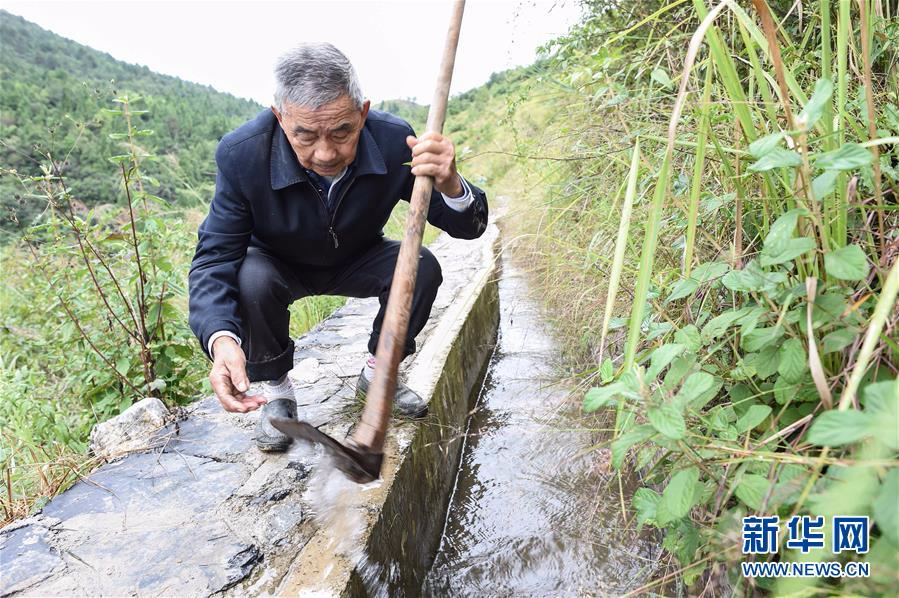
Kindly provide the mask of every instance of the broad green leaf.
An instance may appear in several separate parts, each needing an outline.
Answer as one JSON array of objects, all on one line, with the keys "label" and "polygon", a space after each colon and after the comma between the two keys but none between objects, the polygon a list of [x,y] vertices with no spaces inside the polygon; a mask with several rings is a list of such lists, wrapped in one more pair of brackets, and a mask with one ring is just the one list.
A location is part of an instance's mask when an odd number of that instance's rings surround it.
[{"label": "broad green leaf", "polygon": [[761,172],[765,172],[776,168],[801,166],[802,162],[801,157],[796,152],[778,147],[775,147],[748,167],[748,171]]},{"label": "broad green leaf", "polygon": [[689,354],[683,357],[676,358],[672,363],[664,377],[662,387],[665,391],[672,391],[690,371],[695,364],[696,358],[694,354]]},{"label": "broad green leaf", "polygon": [[809,430],[807,440],[813,444],[821,446],[840,446],[857,441],[873,434],[876,428],[876,419],[870,413],[852,410],[844,411],[825,411],[816,417]]},{"label": "broad green leaf", "polygon": [[701,335],[705,343],[713,340],[725,332],[739,319],[748,313],[749,308],[739,308],[741,309],[728,310],[713,318],[703,327]]},{"label": "broad green leaf", "polygon": [[753,357],[751,363],[755,369],[757,375],[760,380],[764,380],[777,373],[779,364],[779,352],[780,346],[774,342],[763,347],[756,353],[752,353]]},{"label": "broad green leaf", "polygon": [[783,376],[778,375],[775,381],[773,391],[776,402],[782,405],[788,401],[796,398],[796,392],[798,388],[798,385],[793,383],[787,382]]},{"label": "broad green leaf", "polygon": [[792,383],[799,382],[803,377],[807,370],[807,356],[802,342],[799,339],[791,338],[784,342],[779,351],[779,358],[780,362],[777,370],[787,381]]},{"label": "broad green leaf", "polygon": [[674,554],[682,565],[689,565],[694,562],[696,550],[699,544],[699,536],[697,528],[687,519],[683,519],[675,525],[667,527],[667,532],[662,544],[663,548]]},{"label": "broad green leaf", "polygon": [[674,403],[683,408],[689,406],[695,409],[698,409],[716,395],[722,384],[720,380],[714,376],[706,372],[695,372],[687,377],[679,391],[674,398]]},{"label": "broad green leaf", "polygon": [[804,486],[807,481],[809,473],[808,468],[798,465],[785,465],[781,468],[777,478],[775,487],[771,497],[771,504],[782,505],[787,505],[794,504],[800,495]]},{"label": "broad green leaf", "polygon": [[749,354],[743,359],[738,358],[736,364],[730,369],[730,378],[733,380],[748,380],[756,375],[755,365],[754,364],[752,358],[755,354]]},{"label": "broad green leaf", "polygon": [[759,351],[766,346],[780,339],[783,335],[783,328],[778,325],[773,327],[768,327],[758,328],[749,333],[742,336],[740,340],[741,347],[750,352]]},{"label": "broad green leaf", "polygon": [[887,103],[884,107],[884,116],[889,126],[893,131],[895,133],[899,132],[899,105],[891,104]]},{"label": "broad green leaf", "polygon": [[631,501],[633,507],[636,512],[638,524],[655,523],[658,504],[662,496],[650,488],[640,487],[634,494]]},{"label": "broad green leaf", "polygon": [[822,340],[822,346],[821,353],[824,354],[840,351],[852,343],[858,335],[858,331],[852,328],[840,328],[826,335]]},{"label": "broad green leaf", "polygon": [[600,378],[603,383],[607,383],[611,381],[614,375],[614,367],[611,359],[607,358],[601,363],[600,369]]},{"label": "broad green leaf", "polygon": [[755,474],[744,474],[735,489],[734,493],[745,505],[754,510],[760,510],[762,506],[762,502],[767,492],[770,485],[766,477]]},{"label": "broad green leaf", "polygon": [[884,381],[868,384],[862,388],[862,402],[866,411],[875,419],[876,423],[872,436],[892,450],[899,450],[899,379],[891,381]]},{"label": "broad green leaf", "polygon": [[672,360],[683,352],[685,348],[682,344],[670,343],[661,346],[654,350],[651,355],[651,364],[646,373],[646,379],[653,380],[660,374],[662,370],[670,364]]},{"label": "broad green leaf", "polygon": [[756,306],[754,307],[748,307],[748,312],[736,322],[741,328],[741,334],[747,334],[753,331],[757,326],[762,317],[764,317],[769,311],[765,308]]},{"label": "broad green leaf", "polygon": [[877,496],[880,485],[879,478],[883,470],[866,461],[888,458],[881,445],[865,442],[857,444],[849,460],[857,465],[827,467],[827,479],[816,485],[814,493],[809,496],[806,503],[810,512],[818,515],[831,516],[839,514],[868,514]]},{"label": "broad green leaf", "polygon": [[727,389],[727,395],[731,398],[731,402],[735,404],[753,400],[755,394],[754,390],[745,384],[739,383],[741,384],[736,384]]},{"label": "broad green leaf", "polygon": [[783,140],[786,134],[785,132],[781,131],[758,138],[748,146],[748,151],[754,158],[759,159],[779,147],[781,140]]},{"label": "broad green leaf", "polygon": [[610,445],[612,456],[612,464],[615,469],[620,469],[628,449],[638,443],[652,438],[657,433],[651,425],[643,424],[624,434],[615,439]]},{"label": "broad green leaf", "polygon": [[894,467],[887,472],[877,497],[873,504],[873,514],[876,522],[881,531],[890,538],[893,543],[899,543],[899,468]]},{"label": "broad green leaf", "polygon": [[760,266],[758,260],[752,260],[741,270],[733,270],[723,277],[722,284],[727,288],[736,292],[762,292],[769,293],[785,283],[787,279],[786,274],[778,271],[772,272],[765,272]]},{"label": "broad green leaf", "polygon": [[722,280],[722,284],[731,291],[740,292],[747,292],[762,291],[761,285],[764,283],[764,280],[744,269],[745,270],[734,270],[728,273]]},{"label": "broad green leaf", "polygon": [[674,474],[663,492],[657,507],[657,519],[660,525],[664,525],[682,518],[688,514],[695,502],[696,496],[695,488],[699,477],[699,470],[693,466]]},{"label": "broad green leaf", "polygon": [[828,275],[841,280],[862,280],[867,276],[869,269],[868,261],[863,250],[856,245],[850,244],[824,254],[825,269]]},{"label": "broad green leaf", "polygon": [[771,407],[767,405],[752,405],[743,416],[740,417],[735,424],[736,431],[741,434],[754,428],[764,421],[768,417],[772,411]]},{"label": "broad green leaf", "polygon": [[816,249],[817,246],[814,240],[806,237],[799,237],[772,244],[766,244],[760,256],[760,261],[762,266],[769,266],[786,263],[812,250]]},{"label": "broad green leaf", "polygon": [[807,214],[806,210],[800,208],[796,208],[788,211],[783,214],[770,226],[769,231],[764,240],[764,246],[793,238],[799,217]]},{"label": "broad green leaf", "polygon": [[738,433],[736,429],[733,425],[728,425],[725,429],[720,432],[720,438],[729,441],[736,441],[738,438]]},{"label": "broad green leaf", "polygon": [[120,375],[127,375],[130,365],[130,359],[126,356],[122,356],[124,357],[119,357],[116,361],[116,369]]},{"label": "broad green leaf", "polygon": [[584,398],[583,403],[583,410],[588,413],[595,411],[600,408],[616,402],[616,398],[620,395],[624,385],[618,381],[613,383],[602,387],[596,387],[589,389]]},{"label": "broad green leaf", "polygon": [[729,424],[728,413],[725,409],[720,406],[713,408],[710,412],[710,416],[708,419],[708,423],[713,430],[720,431],[726,429]]},{"label": "broad green leaf", "polygon": [[897,403],[899,403],[899,378],[892,380],[885,380],[867,384],[861,390],[861,403],[867,409],[881,412],[896,409]]},{"label": "broad green leaf", "polygon": [[828,170],[813,179],[812,184],[813,193],[816,200],[821,201],[832,193],[835,188],[835,182],[839,176],[839,172],[834,170]]},{"label": "broad green leaf", "polygon": [[670,302],[691,295],[698,288],[699,282],[691,278],[686,278],[678,281],[675,285],[670,295],[666,298],[666,302]]},{"label": "broad green leaf", "polygon": [[688,587],[692,587],[705,571],[708,567],[708,563],[704,561],[701,561],[697,564],[692,564],[682,571],[680,575],[684,583]]},{"label": "broad green leaf", "polygon": [[617,381],[623,385],[622,393],[625,397],[632,398],[639,398],[641,385],[635,373],[635,369],[630,371],[626,372],[619,376]]},{"label": "broad green leaf", "polygon": [[672,82],[668,74],[665,70],[660,67],[658,67],[651,72],[650,76],[652,80],[658,83],[664,87],[671,87]]},{"label": "broad green leaf", "polygon": [[[814,306],[815,310],[821,311],[824,316],[825,321],[832,319],[839,319],[848,306],[845,295],[841,293],[837,292],[835,293],[826,293],[815,298]],[[813,315],[813,322],[815,321]]]},{"label": "broad green leaf", "polygon": [[651,341],[668,333],[673,328],[673,324],[669,322],[649,322],[648,329],[643,338],[645,342]]},{"label": "broad green leaf", "polygon": [[692,324],[689,324],[675,332],[674,338],[676,342],[682,345],[689,351],[697,351],[702,345],[701,337],[699,331],[696,326]]},{"label": "broad green leaf", "polygon": [[684,419],[680,411],[673,405],[667,404],[659,407],[649,409],[647,413],[647,418],[653,428],[663,435],[674,440],[678,440],[683,439],[686,433],[686,427]]},{"label": "broad green leaf", "polygon": [[860,168],[869,164],[872,162],[872,153],[867,149],[856,143],[846,143],[838,149],[818,155],[814,163],[815,167],[825,170],[850,170]]},{"label": "broad green leaf", "polygon": [[829,103],[833,89],[833,83],[828,77],[817,80],[812,97],[808,101],[798,116],[798,124],[807,131],[811,130],[821,117],[826,107]]},{"label": "broad green leaf", "polygon": [[719,262],[707,262],[700,265],[693,269],[690,277],[701,283],[720,277],[727,273],[729,269],[729,265]]}]

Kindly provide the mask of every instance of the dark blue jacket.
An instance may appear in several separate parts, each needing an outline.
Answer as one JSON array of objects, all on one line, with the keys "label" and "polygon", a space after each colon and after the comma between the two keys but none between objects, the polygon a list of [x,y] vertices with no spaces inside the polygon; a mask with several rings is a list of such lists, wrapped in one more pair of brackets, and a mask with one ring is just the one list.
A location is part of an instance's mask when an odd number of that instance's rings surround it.
[{"label": "dark blue jacket", "polygon": [[[341,265],[380,241],[389,216],[400,199],[410,201],[414,178],[408,165],[412,154],[404,139],[414,133],[409,124],[387,113],[371,110],[361,133],[349,181],[342,185],[332,214],[306,174],[272,112],[268,109],[224,137],[218,146],[215,157],[218,168],[215,193],[207,216],[198,229],[198,243],[189,274],[189,324],[205,353],[210,335],[223,329],[244,337],[238,306],[238,272],[249,245],[261,247],[296,267],[325,268]],[[470,184],[475,199],[466,211],[456,212],[447,206],[438,191],[432,194],[427,221],[456,238],[471,239],[479,237],[486,228],[488,211],[485,192]]]}]

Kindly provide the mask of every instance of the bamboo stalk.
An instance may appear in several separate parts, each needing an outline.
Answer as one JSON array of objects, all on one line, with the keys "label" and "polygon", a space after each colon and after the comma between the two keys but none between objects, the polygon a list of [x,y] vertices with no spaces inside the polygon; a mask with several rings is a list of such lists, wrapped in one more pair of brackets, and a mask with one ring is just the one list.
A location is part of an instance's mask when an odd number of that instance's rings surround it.
[{"label": "bamboo stalk", "polygon": [[[871,64],[869,32],[869,13],[867,7],[867,0],[858,0],[860,15],[862,55],[864,70],[864,84],[867,112],[867,123],[869,139],[877,138],[873,97],[873,84]],[[874,194],[877,211],[879,247],[881,259],[886,256],[886,244],[880,166],[879,147],[876,143],[869,148],[873,156]],[[876,267],[880,269],[880,260],[875,260]]]},{"label": "bamboo stalk", "polygon": [[692,267],[697,219],[703,172],[705,164],[705,146],[708,138],[711,87],[713,67],[711,63],[706,66],[706,73],[700,110],[700,119],[695,160],[689,200],[688,220],[683,261],[683,276],[689,277]]},{"label": "bamboo stalk", "polygon": [[[837,146],[842,146],[846,139],[844,121],[848,90],[848,74],[847,70],[850,12],[850,0],[839,0],[839,8],[837,24],[837,94],[836,107],[837,111],[834,123],[837,134]],[[834,232],[831,236],[832,241],[837,248],[845,246],[847,241],[848,225],[848,209],[847,178],[846,174],[841,172],[836,181],[836,192],[835,219]]]},{"label": "bamboo stalk", "polygon": [[728,4],[728,0],[724,0],[708,12],[691,38],[684,62],[678,94],[669,121],[666,150],[658,176],[652,203],[648,214],[641,257],[629,324],[624,359],[624,368],[627,372],[633,367],[640,338],[643,318],[659,235],[659,224],[666,194],[671,161],[673,153],[677,128],[686,98],[689,75],[702,42],[715,20]]},{"label": "bamboo stalk", "polygon": [[[717,28],[713,27],[707,33],[709,49],[717,70],[732,102],[732,107],[736,116],[740,121],[749,143],[755,140],[752,116],[749,110],[747,97],[741,85],[734,61],[726,49]],[[698,16],[704,21],[710,13],[702,0],[694,0],[694,6]]]},{"label": "bamboo stalk", "polygon": [[639,166],[640,144],[637,137],[634,147],[627,182],[627,187],[623,204],[618,232],[616,240],[612,267],[609,278],[601,336],[598,362],[602,362],[605,349],[608,331],[614,308],[625,258],[625,254],[632,211],[632,207],[635,199]]}]

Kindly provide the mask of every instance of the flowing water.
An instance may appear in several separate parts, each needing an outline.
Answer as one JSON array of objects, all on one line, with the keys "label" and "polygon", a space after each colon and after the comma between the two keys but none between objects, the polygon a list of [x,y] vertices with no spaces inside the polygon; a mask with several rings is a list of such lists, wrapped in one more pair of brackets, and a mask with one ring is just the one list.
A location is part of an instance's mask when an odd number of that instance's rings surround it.
[{"label": "flowing water", "polygon": [[[470,419],[463,454],[438,553],[422,590],[426,596],[529,596],[618,595],[642,586],[657,570],[659,542],[647,532],[638,533],[623,519],[618,479],[598,452],[588,449],[606,439],[605,432],[586,430],[568,389],[553,381],[552,365],[558,357],[554,342],[528,294],[524,277],[506,259],[499,286],[501,319],[496,351],[492,357],[477,406]],[[625,479],[621,487],[627,501],[634,481]]]}]

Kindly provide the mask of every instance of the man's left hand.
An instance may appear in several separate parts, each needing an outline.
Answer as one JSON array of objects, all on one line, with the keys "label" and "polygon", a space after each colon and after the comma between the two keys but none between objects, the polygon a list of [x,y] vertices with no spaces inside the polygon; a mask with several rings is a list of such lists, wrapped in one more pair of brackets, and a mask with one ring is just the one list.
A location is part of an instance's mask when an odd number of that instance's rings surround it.
[{"label": "man's left hand", "polygon": [[434,188],[445,195],[453,198],[462,196],[464,192],[455,164],[455,151],[454,146],[450,139],[438,133],[429,132],[418,138],[411,136],[407,136],[406,141],[412,152],[412,174],[416,176],[432,176],[434,180]]}]

